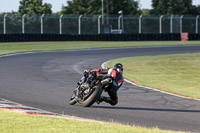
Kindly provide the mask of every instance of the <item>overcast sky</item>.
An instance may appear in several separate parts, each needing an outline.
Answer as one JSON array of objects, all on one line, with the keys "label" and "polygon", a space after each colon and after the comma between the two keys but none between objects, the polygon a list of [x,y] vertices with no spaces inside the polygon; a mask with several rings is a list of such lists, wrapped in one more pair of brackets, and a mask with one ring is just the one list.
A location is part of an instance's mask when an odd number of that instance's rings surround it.
[{"label": "overcast sky", "polygon": [[[19,3],[20,0],[0,0],[1,1],[0,4],[0,12],[5,12],[18,11]],[[63,3],[66,7],[67,0],[43,0],[43,2],[48,3],[50,3],[52,6],[52,11],[55,12],[60,11]],[[139,0],[140,2],[141,9],[151,9],[151,1],[153,0]],[[193,0],[193,5],[200,5],[200,0]]]}]

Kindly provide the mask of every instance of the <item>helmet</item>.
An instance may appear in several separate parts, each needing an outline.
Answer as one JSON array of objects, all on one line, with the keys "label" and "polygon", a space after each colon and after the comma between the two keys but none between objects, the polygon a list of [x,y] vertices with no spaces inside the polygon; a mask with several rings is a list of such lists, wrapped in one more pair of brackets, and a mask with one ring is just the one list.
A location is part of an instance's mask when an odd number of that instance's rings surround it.
[{"label": "helmet", "polygon": [[114,69],[121,69],[122,72],[123,70],[123,65],[120,63],[118,63],[114,65]]}]

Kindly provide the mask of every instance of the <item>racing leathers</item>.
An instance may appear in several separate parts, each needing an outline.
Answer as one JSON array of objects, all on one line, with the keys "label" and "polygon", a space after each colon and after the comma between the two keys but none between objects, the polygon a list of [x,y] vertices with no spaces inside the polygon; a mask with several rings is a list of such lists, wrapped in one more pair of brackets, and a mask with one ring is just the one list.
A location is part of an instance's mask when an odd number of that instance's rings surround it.
[{"label": "racing leathers", "polygon": [[97,100],[97,103],[99,103],[103,101],[108,103],[114,106],[115,105],[118,103],[118,97],[117,92],[118,90],[122,85],[124,81],[123,75],[123,71],[119,69],[109,68],[106,68],[102,69],[95,69],[90,71],[95,72],[97,73],[95,74],[106,74],[110,76],[113,80],[112,84],[110,85],[109,86],[106,90],[108,94],[110,97],[101,96],[99,100]]}]

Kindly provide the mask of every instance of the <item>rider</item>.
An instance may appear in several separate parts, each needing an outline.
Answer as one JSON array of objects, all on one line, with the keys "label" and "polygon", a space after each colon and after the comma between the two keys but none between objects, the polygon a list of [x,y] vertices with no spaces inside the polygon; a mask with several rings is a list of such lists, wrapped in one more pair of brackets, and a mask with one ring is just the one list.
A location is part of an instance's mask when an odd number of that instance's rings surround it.
[{"label": "rider", "polygon": [[117,92],[118,90],[122,85],[124,81],[123,74],[123,65],[119,63],[118,63],[116,64],[115,64],[113,68],[96,69],[90,71],[95,72],[97,73],[95,74],[106,74],[110,76],[113,80],[113,82],[106,91],[108,92],[108,94],[110,97],[101,96],[99,100],[97,100],[98,105],[99,103],[104,101],[105,102],[109,103],[114,106],[115,105],[118,103],[118,97]]}]

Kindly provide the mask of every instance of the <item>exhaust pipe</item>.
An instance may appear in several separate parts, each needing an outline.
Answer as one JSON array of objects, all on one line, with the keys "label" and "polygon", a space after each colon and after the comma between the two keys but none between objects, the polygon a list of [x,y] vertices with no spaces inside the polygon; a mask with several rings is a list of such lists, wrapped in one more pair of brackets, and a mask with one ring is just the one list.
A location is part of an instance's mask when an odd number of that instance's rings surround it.
[{"label": "exhaust pipe", "polygon": [[110,78],[106,78],[108,79],[105,79],[101,81],[102,85],[104,85],[112,83],[112,79]]}]

